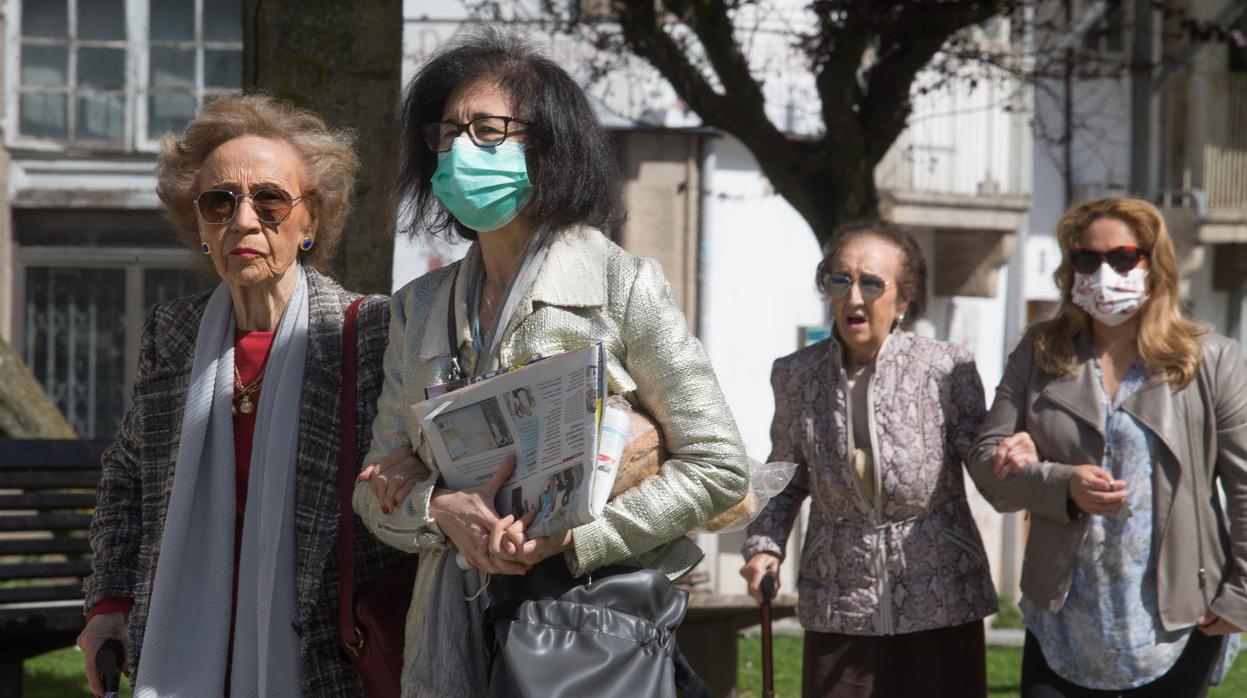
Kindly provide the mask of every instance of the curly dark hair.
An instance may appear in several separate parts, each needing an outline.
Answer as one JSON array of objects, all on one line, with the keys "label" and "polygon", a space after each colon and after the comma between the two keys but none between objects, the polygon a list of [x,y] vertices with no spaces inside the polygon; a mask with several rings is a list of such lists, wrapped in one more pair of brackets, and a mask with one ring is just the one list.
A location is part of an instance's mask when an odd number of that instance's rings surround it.
[{"label": "curly dark hair", "polygon": [[441,234],[452,230],[464,239],[476,240],[477,232],[459,223],[432,194],[431,177],[437,168],[438,156],[425,145],[423,126],[442,119],[447,100],[458,88],[485,80],[497,86],[514,104],[514,115],[529,121],[525,150],[532,195],[521,215],[553,231],[581,223],[606,230],[622,220],[619,170],[611,141],[599,123],[586,94],[567,72],[521,37],[488,26],[471,28],[434,53],[406,87],[399,118],[403,132],[400,170],[394,194],[403,205],[403,227],[413,236],[422,232]]},{"label": "curly dark hair", "polygon": [[861,237],[873,236],[890,242],[902,251],[905,258],[901,267],[901,274],[897,281],[899,293],[907,305],[901,327],[908,329],[924,314],[927,303],[927,267],[921,250],[914,238],[899,225],[878,219],[852,221],[838,227],[825,247],[825,253],[816,270],[816,285],[825,296],[829,296],[828,284],[833,265],[848,242]]}]

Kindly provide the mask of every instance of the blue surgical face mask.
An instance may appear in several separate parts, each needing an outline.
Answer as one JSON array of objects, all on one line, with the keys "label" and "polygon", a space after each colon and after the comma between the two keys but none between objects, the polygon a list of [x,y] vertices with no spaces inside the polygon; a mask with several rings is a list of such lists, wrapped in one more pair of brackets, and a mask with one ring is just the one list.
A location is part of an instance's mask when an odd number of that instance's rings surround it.
[{"label": "blue surgical face mask", "polygon": [[459,222],[475,231],[491,231],[502,227],[514,220],[531,196],[531,184],[528,178],[523,144],[508,141],[493,147],[479,147],[466,138],[455,138],[450,150],[440,154],[437,167],[431,179],[433,193]]}]

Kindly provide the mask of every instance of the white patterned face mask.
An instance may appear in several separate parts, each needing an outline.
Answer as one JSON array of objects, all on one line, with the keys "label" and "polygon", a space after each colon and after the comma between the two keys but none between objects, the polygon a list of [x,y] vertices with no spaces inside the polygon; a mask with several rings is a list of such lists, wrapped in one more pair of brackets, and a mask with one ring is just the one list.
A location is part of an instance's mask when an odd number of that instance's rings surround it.
[{"label": "white patterned face mask", "polygon": [[1089,275],[1075,272],[1071,295],[1073,302],[1098,321],[1110,326],[1118,326],[1133,317],[1149,298],[1146,282],[1148,271],[1137,266],[1124,275],[1117,272],[1104,262],[1095,273]]}]

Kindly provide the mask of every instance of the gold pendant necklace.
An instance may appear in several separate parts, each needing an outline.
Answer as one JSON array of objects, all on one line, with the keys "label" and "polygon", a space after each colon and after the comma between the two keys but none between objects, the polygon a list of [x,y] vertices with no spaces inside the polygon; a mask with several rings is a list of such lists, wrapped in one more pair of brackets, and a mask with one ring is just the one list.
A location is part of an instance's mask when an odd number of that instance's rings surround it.
[{"label": "gold pendant necklace", "polygon": [[237,366],[235,365],[234,369],[235,377],[234,387],[238,395],[235,399],[239,400],[237,405],[231,405],[231,412],[234,417],[240,414],[249,415],[255,412],[255,404],[252,399],[252,395],[259,391],[265,373],[264,368],[250,385],[243,385]]}]

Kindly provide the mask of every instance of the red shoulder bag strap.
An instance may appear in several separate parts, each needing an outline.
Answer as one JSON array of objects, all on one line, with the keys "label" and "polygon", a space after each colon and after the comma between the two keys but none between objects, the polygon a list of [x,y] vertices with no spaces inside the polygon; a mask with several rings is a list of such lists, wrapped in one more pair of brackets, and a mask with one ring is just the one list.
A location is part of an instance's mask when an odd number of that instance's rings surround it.
[{"label": "red shoulder bag strap", "polygon": [[357,654],[363,649],[363,639],[355,625],[353,604],[354,590],[353,546],[355,538],[355,518],[351,502],[356,474],[357,457],[356,442],[356,405],[357,361],[356,348],[358,309],[367,296],[361,296],[353,301],[346,310],[343,324],[341,357],[342,373],[340,404],[340,440],[339,493],[340,522],[338,548],[339,588],[338,630],[341,643]]}]

